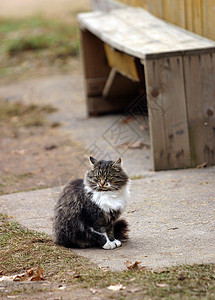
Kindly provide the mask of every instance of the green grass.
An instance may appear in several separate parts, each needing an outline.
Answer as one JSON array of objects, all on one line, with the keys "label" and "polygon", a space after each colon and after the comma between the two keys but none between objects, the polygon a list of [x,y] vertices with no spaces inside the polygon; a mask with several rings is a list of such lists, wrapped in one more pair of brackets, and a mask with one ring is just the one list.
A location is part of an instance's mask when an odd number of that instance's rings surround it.
[{"label": "green grass", "polygon": [[[75,254],[71,251],[65,248],[55,245],[50,238],[45,235],[23,229],[20,225],[3,215],[0,215],[0,261],[1,269],[5,275],[21,273],[32,267],[36,267],[41,266],[44,270],[46,279],[52,282],[55,281],[62,282],[80,287],[105,288],[111,284],[116,284],[120,283],[127,287],[126,289],[117,293],[116,299],[197,299],[214,299],[215,295],[215,265],[213,264],[179,266],[157,271],[153,271],[144,269],[138,270],[129,270],[121,272],[105,272],[91,263],[86,259]],[[129,294],[129,287],[137,290]]]},{"label": "green grass", "polygon": [[55,57],[75,56],[78,55],[79,49],[78,35],[77,30],[77,26],[75,23],[71,24],[66,23],[62,21],[50,19],[46,19],[40,16],[35,16],[35,17],[24,19],[0,19],[0,39],[1,37],[0,53],[10,56],[12,56],[28,51],[41,51],[45,49],[49,49]]}]

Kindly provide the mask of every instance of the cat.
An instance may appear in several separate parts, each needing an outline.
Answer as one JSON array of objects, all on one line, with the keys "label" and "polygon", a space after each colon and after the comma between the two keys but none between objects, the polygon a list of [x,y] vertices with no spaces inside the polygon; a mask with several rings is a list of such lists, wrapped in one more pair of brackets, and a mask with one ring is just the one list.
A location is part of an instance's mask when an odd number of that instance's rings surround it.
[{"label": "cat", "polygon": [[54,229],[55,243],[69,248],[76,247],[80,248],[91,247],[99,247],[107,250],[122,246],[120,240],[127,238],[128,225],[127,221],[123,219],[119,219],[121,213],[125,210],[129,196],[129,178],[121,163],[121,157],[115,161],[97,160],[90,156],[91,169],[86,172],[84,180],[80,179],[75,180],[68,183],[63,190],[54,208]]}]

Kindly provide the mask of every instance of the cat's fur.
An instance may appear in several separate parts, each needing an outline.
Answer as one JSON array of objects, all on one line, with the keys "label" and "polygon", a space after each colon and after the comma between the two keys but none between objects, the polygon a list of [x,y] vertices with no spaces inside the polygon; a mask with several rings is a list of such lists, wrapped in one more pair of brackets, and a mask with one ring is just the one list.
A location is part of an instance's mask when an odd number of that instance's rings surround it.
[{"label": "cat's fur", "polygon": [[120,157],[116,162],[112,161],[98,161],[90,156],[90,161],[92,165],[92,169],[86,172],[84,180],[80,179],[70,182],[65,186],[55,207],[54,214],[54,227],[55,243],[68,247],[85,247],[98,246],[107,249],[112,249],[121,246],[121,239],[126,238],[127,223],[124,219],[118,220],[119,217],[124,210],[126,206],[129,195],[129,180],[128,176],[122,167]]}]

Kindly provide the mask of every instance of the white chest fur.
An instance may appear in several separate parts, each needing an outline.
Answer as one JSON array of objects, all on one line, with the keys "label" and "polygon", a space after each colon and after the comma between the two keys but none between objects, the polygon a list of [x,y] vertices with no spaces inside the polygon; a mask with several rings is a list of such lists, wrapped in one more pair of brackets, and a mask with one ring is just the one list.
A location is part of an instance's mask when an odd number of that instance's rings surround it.
[{"label": "white chest fur", "polygon": [[130,194],[129,189],[129,185],[127,185],[121,189],[117,191],[103,191],[99,192],[97,191],[93,191],[87,187],[86,186],[86,190],[92,192],[92,201],[97,204],[100,208],[106,212],[109,212],[113,210],[117,211],[118,209],[121,213],[125,210],[129,197]]}]

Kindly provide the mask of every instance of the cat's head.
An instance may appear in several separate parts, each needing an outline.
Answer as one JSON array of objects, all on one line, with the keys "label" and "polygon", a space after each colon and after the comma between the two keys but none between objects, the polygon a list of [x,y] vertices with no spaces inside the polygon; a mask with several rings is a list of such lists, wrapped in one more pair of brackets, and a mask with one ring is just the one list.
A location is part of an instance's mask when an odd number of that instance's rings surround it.
[{"label": "cat's head", "polygon": [[107,161],[101,160],[99,161],[92,157],[90,157],[90,162],[92,167],[91,170],[87,171],[85,177],[85,184],[91,189],[97,191],[111,191],[118,190],[127,184],[128,180],[128,176],[122,167],[121,162],[121,158],[119,158],[115,161]]}]

